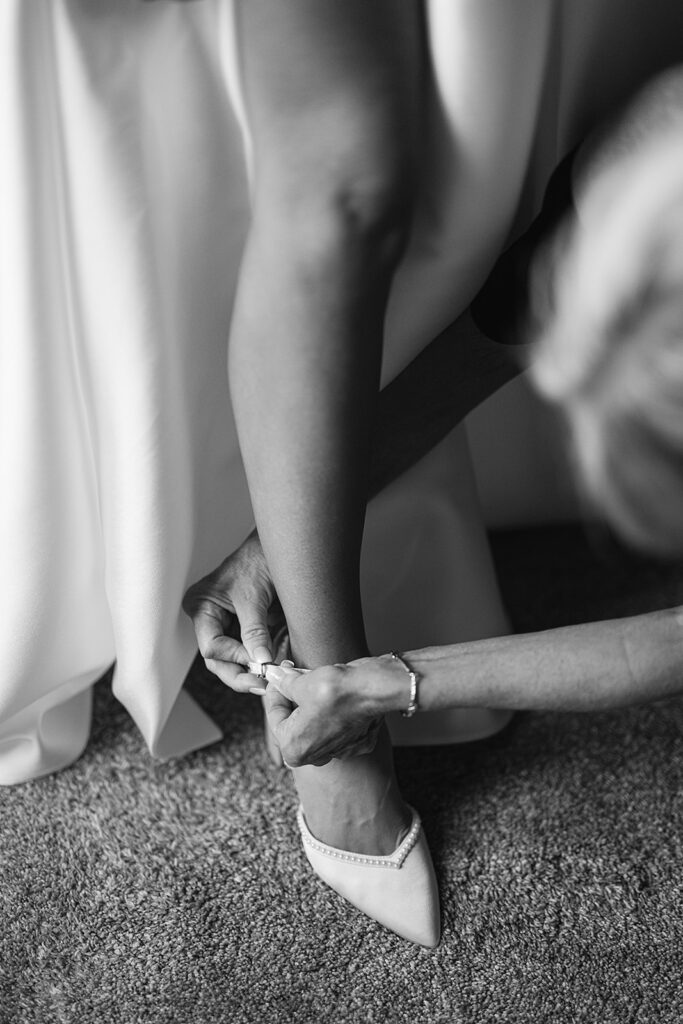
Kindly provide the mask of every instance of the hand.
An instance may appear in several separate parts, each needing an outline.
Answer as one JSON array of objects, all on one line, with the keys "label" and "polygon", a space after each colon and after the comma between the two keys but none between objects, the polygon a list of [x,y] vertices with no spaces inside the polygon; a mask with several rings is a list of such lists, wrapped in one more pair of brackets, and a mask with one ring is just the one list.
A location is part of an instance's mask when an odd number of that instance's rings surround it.
[{"label": "hand", "polygon": [[219,567],[189,588],[183,599],[183,609],[193,621],[200,652],[208,668],[227,685],[239,692],[264,692],[260,680],[244,671],[248,661],[267,662],[286,655],[288,646],[286,627],[258,535],[254,530],[237,550],[225,559]]},{"label": "hand", "polygon": [[369,696],[367,684],[368,674],[377,659],[365,658],[352,664],[327,666],[306,673],[284,666],[270,670],[265,702],[269,725],[277,740],[286,763],[292,768],[308,764],[322,766],[334,758],[347,758],[370,752],[374,749],[382,713]]}]

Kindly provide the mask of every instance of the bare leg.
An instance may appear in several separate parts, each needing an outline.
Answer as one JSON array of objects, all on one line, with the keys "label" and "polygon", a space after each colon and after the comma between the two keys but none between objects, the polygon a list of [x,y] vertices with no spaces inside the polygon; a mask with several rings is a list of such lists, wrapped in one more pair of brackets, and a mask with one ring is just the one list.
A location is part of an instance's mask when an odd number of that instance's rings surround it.
[{"label": "bare leg", "polygon": [[[359,594],[359,555],[367,490],[368,457],[378,385],[382,334],[388,290],[409,226],[413,182],[411,126],[415,123],[419,31],[415,4],[401,0],[247,0],[239,8],[244,85],[254,148],[253,220],[241,273],[230,344],[230,380],[235,412],[259,533],[289,625],[295,659],[308,666],[352,659],[367,652]],[[294,772],[310,829],[325,842],[361,852],[391,852],[407,819],[395,781],[388,739],[384,735],[375,755]]]}]

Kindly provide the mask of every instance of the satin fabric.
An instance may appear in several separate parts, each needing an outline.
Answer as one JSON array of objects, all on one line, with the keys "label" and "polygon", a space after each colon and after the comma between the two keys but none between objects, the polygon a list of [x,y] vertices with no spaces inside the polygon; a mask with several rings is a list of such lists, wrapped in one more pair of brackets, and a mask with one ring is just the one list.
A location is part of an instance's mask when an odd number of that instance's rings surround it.
[{"label": "satin fabric", "polygon": [[[231,0],[4,0],[0,7],[0,396],[0,783],[14,783],[62,767],[78,756],[88,738],[91,684],[116,660],[113,687],[156,757],[172,757],[220,738],[219,730],[180,688],[196,650],[192,627],[179,606],[186,586],[215,566],[249,532],[252,516],[227,392],[226,345],[232,300],[249,217],[250,133],[240,90],[239,6]],[[675,2],[618,3],[612,0],[424,0],[431,77],[423,114],[421,201],[411,244],[395,280],[387,320],[383,378],[388,380],[469,302],[511,231],[529,219],[555,161],[608,104],[678,54],[683,24]],[[483,531],[464,429],[459,429],[370,506],[363,559],[364,600],[372,649],[407,648],[505,632],[506,624]],[[473,732],[489,730],[498,721],[483,711],[474,719]],[[441,716],[452,733],[460,718]]]}]

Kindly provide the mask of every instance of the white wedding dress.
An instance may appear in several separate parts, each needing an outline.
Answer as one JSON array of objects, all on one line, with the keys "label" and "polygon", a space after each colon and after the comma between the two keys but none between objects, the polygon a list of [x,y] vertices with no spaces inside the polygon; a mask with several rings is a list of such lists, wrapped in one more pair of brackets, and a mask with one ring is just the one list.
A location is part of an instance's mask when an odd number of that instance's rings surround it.
[{"label": "white wedding dress", "polygon": [[[88,740],[92,685],[116,659],[113,690],[132,716],[155,757],[169,758],[219,739],[219,729],[180,688],[196,650],[192,625],[179,608],[184,589],[238,545],[253,524],[227,393],[226,344],[233,292],[248,220],[248,127],[240,98],[238,7],[233,0],[2,0],[0,7],[0,713],[0,784],[12,784],[66,766],[80,754]],[[465,309],[514,225],[531,216],[553,164],[609,103],[681,51],[683,23],[678,2],[643,0],[624,14],[620,0],[424,0],[434,84],[425,119],[423,199],[412,243],[395,283],[388,316],[384,379],[390,379],[442,327]],[[464,429],[457,431],[371,505],[364,552],[364,597],[371,644],[376,651],[496,634],[507,628],[480,519]],[[471,735],[488,732],[503,719],[480,711],[466,725]],[[444,739],[457,733],[461,718],[444,716]]]}]

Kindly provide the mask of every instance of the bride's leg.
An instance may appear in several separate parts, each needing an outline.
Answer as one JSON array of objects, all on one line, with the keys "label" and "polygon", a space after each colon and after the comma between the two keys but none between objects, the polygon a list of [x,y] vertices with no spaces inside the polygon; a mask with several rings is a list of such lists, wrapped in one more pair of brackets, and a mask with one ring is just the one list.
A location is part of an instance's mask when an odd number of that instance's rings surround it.
[{"label": "bride's leg", "polygon": [[[410,126],[415,123],[419,29],[416,4],[387,0],[247,0],[239,7],[242,71],[254,156],[253,219],[240,277],[230,343],[230,381],[236,419],[259,532],[289,625],[294,656],[307,666],[352,659],[367,651],[359,594],[359,557],[367,489],[368,453],[378,384],[382,331],[389,286],[409,228],[413,185],[413,142]],[[327,843],[360,852],[391,853],[408,818],[394,779],[390,747],[384,734],[375,755],[294,772],[310,830]]]}]

